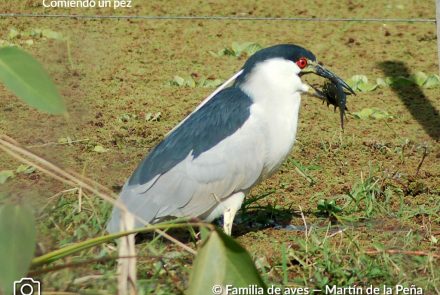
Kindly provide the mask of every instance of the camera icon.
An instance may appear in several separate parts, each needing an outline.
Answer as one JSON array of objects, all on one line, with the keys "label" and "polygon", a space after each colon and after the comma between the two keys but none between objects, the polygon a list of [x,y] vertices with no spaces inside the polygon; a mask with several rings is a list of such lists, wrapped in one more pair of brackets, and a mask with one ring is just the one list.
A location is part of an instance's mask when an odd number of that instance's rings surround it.
[{"label": "camera icon", "polygon": [[41,286],[40,282],[31,278],[22,278],[22,279],[18,281],[14,281],[14,291],[13,295],[40,295],[41,293]]}]

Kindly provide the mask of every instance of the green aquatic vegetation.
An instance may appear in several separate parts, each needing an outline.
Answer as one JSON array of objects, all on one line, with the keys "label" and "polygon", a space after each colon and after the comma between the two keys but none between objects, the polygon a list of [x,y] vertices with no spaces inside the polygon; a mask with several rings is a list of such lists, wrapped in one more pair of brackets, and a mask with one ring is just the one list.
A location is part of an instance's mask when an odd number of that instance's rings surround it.
[{"label": "green aquatic vegetation", "polygon": [[435,88],[440,86],[440,77],[436,74],[427,74],[423,72],[419,71],[408,77],[400,76],[390,76],[383,78],[377,78],[375,83],[370,82],[366,75],[355,75],[346,81],[354,91],[361,92],[370,92],[375,90],[381,87],[402,87],[414,85],[429,89],[430,88]]},{"label": "green aquatic vegetation", "polygon": [[354,117],[358,119],[391,119],[395,117],[393,116],[387,112],[387,111],[376,108],[363,108],[362,110],[353,113]]},{"label": "green aquatic vegetation", "polygon": [[209,79],[205,77],[198,78],[194,78],[191,76],[183,77],[176,75],[174,78],[167,83],[168,85],[173,86],[185,87],[194,88],[198,87],[207,88],[214,88],[220,86],[223,82],[223,80],[219,79]]}]

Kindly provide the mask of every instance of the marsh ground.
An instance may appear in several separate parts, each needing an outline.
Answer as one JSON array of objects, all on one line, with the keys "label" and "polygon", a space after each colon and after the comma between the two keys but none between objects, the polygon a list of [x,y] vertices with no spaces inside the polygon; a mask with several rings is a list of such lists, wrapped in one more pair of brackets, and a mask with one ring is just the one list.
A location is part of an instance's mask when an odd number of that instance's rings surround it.
[{"label": "marsh ground", "polygon": [[[435,27],[434,23],[385,23],[200,20],[86,19],[78,18],[9,18],[0,18],[0,40],[22,46],[42,63],[53,78],[67,102],[70,115],[68,119],[49,116],[30,109],[4,88],[0,88],[0,132],[11,136],[30,149],[68,169],[82,173],[117,192],[136,165],[153,146],[197,105],[213,88],[171,86],[169,82],[175,75],[227,79],[241,67],[247,57],[213,56],[208,52],[231,46],[232,42],[255,42],[265,46],[280,43],[295,43],[307,47],[329,68],[345,79],[357,74],[366,75],[371,81],[388,76],[409,75],[419,71],[431,74],[438,72]],[[319,288],[327,284],[348,285],[414,284],[424,288],[426,294],[438,294],[440,289],[440,266],[438,257],[417,255],[413,253],[439,253],[440,221],[440,151],[438,142],[440,137],[440,88],[421,88],[414,85],[384,87],[349,97],[348,108],[352,113],[373,107],[387,112],[392,117],[384,119],[357,119],[349,114],[344,133],[340,132],[338,115],[315,98],[303,97],[297,144],[279,172],[252,190],[246,209],[237,220],[234,236],[252,255],[265,279],[271,283]],[[213,2],[175,1],[133,1],[134,7],[116,10],[70,9],[44,9],[38,1],[7,1],[0,3],[0,12],[56,13],[142,15],[222,15],[280,17],[325,17],[434,18],[435,12],[434,1],[332,1],[277,2],[268,1]],[[29,174],[19,174],[0,186],[13,199],[31,204],[38,219],[39,249],[44,252],[101,234],[110,207],[88,195],[79,214],[76,192],[60,192],[71,189],[37,171]],[[157,240],[139,245],[139,280],[144,291],[153,294],[181,293],[186,287],[188,270],[193,258],[170,244]],[[47,291],[113,294],[116,286],[114,261],[102,260],[50,272],[35,271]],[[115,254],[113,247],[102,246],[67,259],[59,264],[80,262]],[[26,33],[36,29],[44,29],[59,33],[68,41],[32,36]],[[20,165],[5,154],[0,154],[0,170],[14,170]],[[305,236],[301,210],[311,232]],[[326,201],[328,210],[318,210],[317,204]],[[382,252],[389,249],[409,251],[401,254]],[[148,115],[160,113],[159,120],[149,120]],[[187,236],[181,238],[191,246],[196,246]],[[11,29],[21,32],[21,36],[10,36]],[[95,146],[102,146],[106,152],[96,152]],[[329,212],[337,213],[338,218],[327,216]],[[424,151],[426,156],[419,170]]]}]

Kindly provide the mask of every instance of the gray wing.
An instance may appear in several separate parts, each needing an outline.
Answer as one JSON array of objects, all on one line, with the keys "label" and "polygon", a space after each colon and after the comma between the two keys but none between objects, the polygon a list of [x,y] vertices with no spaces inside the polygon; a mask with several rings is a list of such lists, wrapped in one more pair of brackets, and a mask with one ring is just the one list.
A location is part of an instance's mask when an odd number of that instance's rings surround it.
[{"label": "gray wing", "polygon": [[[228,197],[235,192],[247,190],[259,180],[264,164],[264,139],[259,126],[250,116],[250,99],[237,88],[228,88],[221,92],[194,114],[155,148],[140,165],[124,186],[119,199],[125,204],[130,211],[148,222],[153,223],[165,217],[171,216],[178,217],[196,217],[206,213],[216,206],[219,201]],[[115,208],[107,228],[109,232],[117,232],[119,227],[119,210]],[[140,222],[135,227],[142,226]]]}]

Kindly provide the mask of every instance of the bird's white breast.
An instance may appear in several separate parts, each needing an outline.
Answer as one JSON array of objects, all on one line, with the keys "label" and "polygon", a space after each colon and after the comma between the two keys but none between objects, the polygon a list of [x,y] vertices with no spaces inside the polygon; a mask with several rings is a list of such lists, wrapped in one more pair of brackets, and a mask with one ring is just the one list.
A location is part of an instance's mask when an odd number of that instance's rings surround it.
[{"label": "bird's white breast", "polygon": [[254,70],[249,76],[245,83],[241,87],[252,99],[254,103],[251,108],[250,119],[255,122],[265,139],[261,144],[264,145],[264,169],[262,173],[263,178],[267,177],[277,169],[289,154],[293,146],[296,136],[299,111],[301,100],[300,93],[308,90],[308,86],[302,83],[298,75],[300,69],[291,61],[279,59],[271,59],[256,66]]},{"label": "bird's white breast", "polygon": [[300,94],[293,94],[288,101],[286,100],[281,103],[266,104],[262,103],[257,103],[252,106],[251,110],[251,114],[259,124],[260,132],[264,134],[265,141],[261,144],[265,146],[265,155],[263,177],[266,177],[273,173],[285,159],[287,157],[291,150],[295,141],[300,103]]}]

